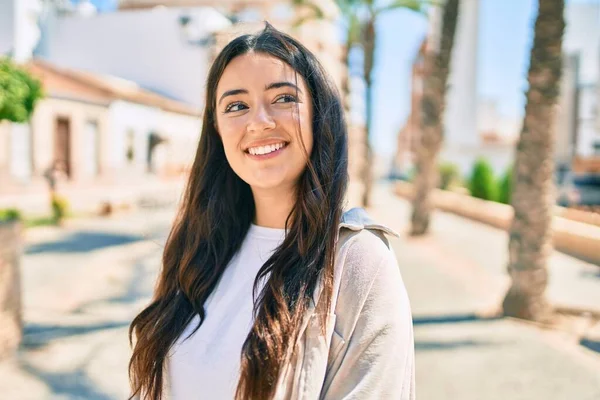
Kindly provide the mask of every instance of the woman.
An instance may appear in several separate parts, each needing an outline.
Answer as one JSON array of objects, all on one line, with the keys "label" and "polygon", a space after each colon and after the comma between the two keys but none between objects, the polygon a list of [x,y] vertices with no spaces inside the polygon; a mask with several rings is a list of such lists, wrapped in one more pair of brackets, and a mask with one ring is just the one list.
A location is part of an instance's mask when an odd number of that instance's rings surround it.
[{"label": "woman", "polygon": [[410,307],[393,252],[388,247],[383,232],[394,233],[370,221],[361,208],[342,213],[347,182],[347,134],[339,94],[314,56],[298,42],[268,25],[262,33],[237,37],[222,50],[209,72],[202,134],[180,213],[168,239],[163,256],[163,266],[152,303],[135,318],[130,327],[130,339],[137,338],[129,367],[133,394],[144,399],[364,399],[414,399],[414,351]]}]

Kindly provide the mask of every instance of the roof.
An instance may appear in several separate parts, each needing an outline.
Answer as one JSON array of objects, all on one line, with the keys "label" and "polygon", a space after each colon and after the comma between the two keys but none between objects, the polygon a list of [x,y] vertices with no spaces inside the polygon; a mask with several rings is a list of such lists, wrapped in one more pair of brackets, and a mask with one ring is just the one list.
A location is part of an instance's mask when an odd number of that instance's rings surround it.
[{"label": "roof", "polygon": [[35,59],[27,65],[29,71],[41,80],[46,91],[49,96],[67,98],[79,101],[90,102],[98,104],[107,105],[116,100],[122,100],[159,108],[166,111],[194,116],[200,115],[200,111],[192,106],[140,87],[137,83],[122,78],[79,70],[64,68],[43,60]]}]

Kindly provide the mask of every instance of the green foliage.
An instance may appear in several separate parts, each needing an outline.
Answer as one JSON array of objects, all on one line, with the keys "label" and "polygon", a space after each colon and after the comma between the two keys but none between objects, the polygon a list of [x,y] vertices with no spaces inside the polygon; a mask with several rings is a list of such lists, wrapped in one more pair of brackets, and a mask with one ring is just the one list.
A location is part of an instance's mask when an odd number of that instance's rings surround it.
[{"label": "green foliage", "polygon": [[52,226],[56,225],[56,223],[55,219],[51,217],[46,216],[44,217],[39,217],[29,218],[24,220],[24,224],[26,228],[31,228],[43,226]]},{"label": "green foliage", "polygon": [[425,15],[427,10],[428,6],[436,4],[432,1],[420,0],[394,0],[387,5],[376,11],[379,13],[385,12],[387,11],[396,9],[401,8],[413,11]]},{"label": "green foliage", "polygon": [[513,169],[511,165],[507,170],[500,180],[498,184],[498,202],[505,204],[511,204],[511,199],[513,180]]},{"label": "green foliage", "polygon": [[43,90],[41,82],[30,75],[27,71],[16,65],[7,58],[0,58],[0,120],[6,120],[14,122],[24,122],[28,121],[33,113],[37,101],[43,97]]},{"label": "green foliage", "polygon": [[453,187],[461,185],[461,178],[459,168],[455,164],[447,162],[443,162],[438,166],[439,178],[438,188],[445,190],[447,190]]},{"label": "green foliage", "polygon": [[481,199],[494,201],[498,198],[497,193],[497,185],[495,180],[494,173],[489,163],[483,159],[479,159],[474,163],[473,171],[471,176],[469,188],[472,196]]},{"label": "green foliage", "polygon": [[[375,0],[334,0],[344,21],[345,32],[348,36],[346,43],[351,45],[360,44],[365,22],[358,17],[366,11],[370,16],[370,18],[375,18],[381,14],[400,8],[416,12],[425,16],[429,7],[433,5],[439,5],[439,1],[429,0],[394,0],[384,5],[377,6]],[[325,13],[317,0],[292,0],[294,6],[303,6],[308,8],[312,11],[294,23],[295,26],[299,26],[309,20],[317,20],[326,18]]]},{"label": "green foliage", "polygon": [[52,217],[56,222],[60,222],[66,217],[68,210],[69,206],[68,202],[65,198],[55,194],[53,194],[51,199],[52,211]]},{"label": "green foliage", "polygon": [[12,208],[7,208],[9,209],[0,209],[0,223],[5,222],[19,221],[23,219],[22,218],[20,211],[16,209]]}]

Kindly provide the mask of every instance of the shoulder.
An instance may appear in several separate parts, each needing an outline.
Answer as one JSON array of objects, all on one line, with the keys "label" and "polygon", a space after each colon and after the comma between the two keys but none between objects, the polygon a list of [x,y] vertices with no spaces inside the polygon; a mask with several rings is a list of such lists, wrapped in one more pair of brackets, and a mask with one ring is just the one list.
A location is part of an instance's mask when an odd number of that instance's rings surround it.
[{"label": "shoulder", "polygon": [[354,286],[367,285],[371,282],[383,264],[395,263],[395,258],[393,252],[384,241],[382,233],[364,229],[359,232],[353,233],[340,250],[340,266],[343,278],[341,282],[350,280]]},{"label": "shoulder", "polygon": [[371,285],[375,276],[379,273],[389,274],[395,272],[399,273],[395,255],[389,244],[389,236],[400,237],[396,232],[382,224],[376,222],[361,208],[355,208],[344,213],[340,229],[340,245],[337,256],[338,258],[337,275],[340,285],[349,284],[351,289],[362,293],[364,288]]},{"label": "shoulder", "polygon": [[335,312],[337,317],[336,330],[342,337],[347,338],[352,334],[359,320],[372,322],[377,321],[377,325],[386,324],[391,321],[385,322],[380,319],[394,319],[401,314],[403,309],[409,308],[405,289],[395,255],[376,231],[364,229],[353,234],[344,244],[340,250],[340,258],[338,266],[339,282]]}]

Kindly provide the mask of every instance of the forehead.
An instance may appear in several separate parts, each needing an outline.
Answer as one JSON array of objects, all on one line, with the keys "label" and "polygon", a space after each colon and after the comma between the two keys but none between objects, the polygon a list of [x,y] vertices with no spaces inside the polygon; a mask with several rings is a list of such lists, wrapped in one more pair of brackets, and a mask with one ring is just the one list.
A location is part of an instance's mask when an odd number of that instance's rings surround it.
[{"label": "forehead", "polygon": [[219,95],[227,90],[237,89],[242,88],[247,89],[260,88],[261,90],[270,83],[285,81],[296,83],[304,92],[306,86],[303,79],[290,65],[275,57],[261,53],[251,52],[236,57],[232,59],[225,69],[221,77],[217,86],[217,94]]}]

